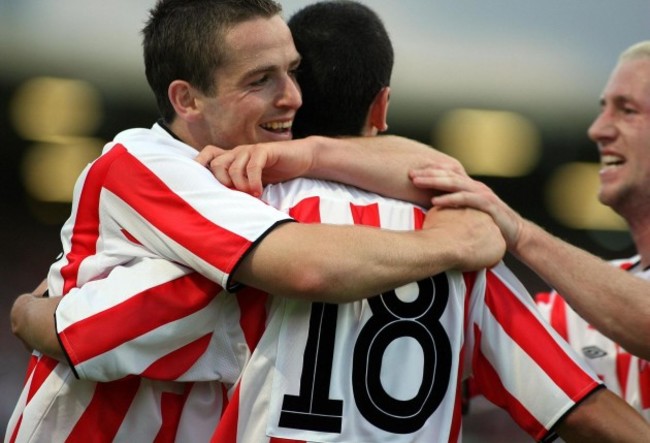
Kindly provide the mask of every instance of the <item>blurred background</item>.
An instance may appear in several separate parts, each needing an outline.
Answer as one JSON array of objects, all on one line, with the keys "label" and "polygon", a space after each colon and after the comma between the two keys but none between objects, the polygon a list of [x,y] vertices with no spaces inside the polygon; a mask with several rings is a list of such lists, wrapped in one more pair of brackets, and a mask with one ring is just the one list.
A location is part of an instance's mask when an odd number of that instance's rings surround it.
[{"label": "blurred background", "polygon": [[[550,231],[606,258],[632,255],[631,242],[623,222],[596,201],[597,152],[585,132],[598,110],[598,98],[619,53],[632,43],[650,38],[650,0],[549,0],[545,1],[497,0],[365,0],[383,18],[395,45],[396,59],[392,88],[389,132],[416,138],[460,157],[471,174],[489,183],[506,202]],[[58,232],[68,214],[72,185],[83,166],[97,156],[103,144],[124,128],[151,126],[158,115],[146,82],[141,58],[140,31],[155,0],[56,0],[0,0],[0,240],[3,248],[0,269],[0,415],[0,430],[2,434],[20,390],[28,355],[9,330],[8,313],[15,295],[32,290],[46,274],[49,265],[60,251]],[[465,442],[529,441],[491,408],[477,403],[465,432]],[[508,262],[533,293],[547,288],[533,275],[508,257]],[[282,1],[286,17],[310,1]]]}]

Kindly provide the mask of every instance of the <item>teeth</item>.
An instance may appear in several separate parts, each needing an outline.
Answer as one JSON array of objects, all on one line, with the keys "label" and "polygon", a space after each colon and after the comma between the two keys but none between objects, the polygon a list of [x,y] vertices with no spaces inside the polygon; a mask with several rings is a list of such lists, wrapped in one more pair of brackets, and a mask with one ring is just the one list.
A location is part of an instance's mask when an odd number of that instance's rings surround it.
[{"label": "teeth", "polygon": [[285,121],[283,122],[272,122],[266,123],[261,126],[265,128],[265,129],[278,130],[287,129],[291,128],[292,124],[292,121]]},{"label": "teeth", "polygon": [[605,166],[609,166],[621,164],[623,163],[623,159],[621,157],[614,155],[603,155],[601,158],[601,164]]}]

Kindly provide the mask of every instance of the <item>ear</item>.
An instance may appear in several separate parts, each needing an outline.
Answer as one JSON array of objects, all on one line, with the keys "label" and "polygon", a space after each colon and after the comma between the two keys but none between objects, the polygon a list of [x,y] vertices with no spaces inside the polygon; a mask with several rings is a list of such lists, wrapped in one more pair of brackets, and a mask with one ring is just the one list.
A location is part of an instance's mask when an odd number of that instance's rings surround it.
[{"label": "ear", "polygon": [[383,132],[388,129],[387,118],[389,101],[390,91],[390,87],[387,86],[381,89],[376,96],[371,105],[369,111],[369,122],[371,127],[376,129],[379,132]]},{"label": "ear", "polygon": [[194,121],[201,116],[201,111],[200,100],[197,100],[196,90],[187,82],[183,80],[175,80],[169,85],[168,92],[168,97],[178,117],[187,121]]}]

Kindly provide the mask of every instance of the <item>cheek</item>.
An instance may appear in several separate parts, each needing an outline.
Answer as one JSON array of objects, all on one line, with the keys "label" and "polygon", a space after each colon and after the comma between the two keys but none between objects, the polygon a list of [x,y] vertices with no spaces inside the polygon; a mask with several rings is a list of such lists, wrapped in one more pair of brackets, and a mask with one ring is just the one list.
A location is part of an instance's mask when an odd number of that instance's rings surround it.
[{"label": "cheek", "polygon": [[221,112],[219,113],[215,113],[210,116],[210,131],[212,135],[212,139],[219,141],[218,145],[225,148],[231,148],[241,143],[239,139],[243,131],[240,124],[238,122],[235,114],[227,112]]},{"label": "cheek", "polygon": [[263,122],[267,103],[263,98],[255,95],[251,95],[243,99],[236,102],[231,102],[229,107],[221,107],[220,111],[213,114],[213,118],[216,119],[215,126],[225,135],[231,140],[239,144],[254,143],[259,124]]},{"label": "cheek", "polygon": [[271,102],[265,99],[264,95],[258,95],[252,96],[243,104],[243,109],[246,114],[251,121],[259,122],[265,112],[269,107]]},{"label": "cheek", "polygon": [[643,159],[643,163],[638,165],[639,172],[643,175],[644,179],[648,184],[650,189],[650,153]]}]

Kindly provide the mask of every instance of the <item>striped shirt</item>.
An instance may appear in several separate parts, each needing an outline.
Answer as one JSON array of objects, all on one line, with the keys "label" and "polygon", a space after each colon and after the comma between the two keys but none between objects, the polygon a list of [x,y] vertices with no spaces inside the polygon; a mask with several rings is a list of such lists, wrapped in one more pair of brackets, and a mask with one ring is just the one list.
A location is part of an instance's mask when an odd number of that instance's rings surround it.
[{"label": "striped shirt", "polygon": [[[449,271],[360,302],[335,305],[274,298],[266,329],[246,368],[211,442],[217,443],[334,442],[461,442],[461,380],[472,375],[490,401],[505,409],[524,430],[537,440],[554,438],[551,428],[582,399],[601,386],[596,377],[540,317],[530,295],[502,263],[491,270],[464,274]],[[342,185],[316,180],[299,179],[266,188],[263,199],[302,222],[367,225],[398,230],[421,229],[424,214],[420,208]]]},{"label": "striped shirt", "polygon": [[[139,336],[115,338],[115,344],[81,352],[85,344],[83,327],[84,313],[75,318],[73,305],[64,297],[57,313],[57,326],[68,355],[77,353],[87,355],[72,364],[81,377],[100,378],[138,374],[178,380],[208,380],[220,371],[221,381],[230,386],[236,371],[224,370],[232,352],[233,368],[254,350],[222,415],[219,409],[212,419],[219,422],[211,441],[222,443],[236,442],[339,441],[397,441],[460,441],[460,380],[471,373],[491,387],[491,399],[510,412],[530,434],[542,439],[567,410],[598,386],[598,382],[573,360],[539,320],[524,289],[503,266],[490,271],[463,275],[456,273],[443,274],[365,301],[337,306],[289,301],[277,296],[267,300],[261,292],[246,288],[232,298],[220,293],[212,307],[215,320],[209,345],[199,353],[193,346],[179,347],[175,333],[191,343],[204,335],[201,328],[191,326],[151,329]],[[422,227],[423,211],[411,205],[326,182],[299,180],[267,188],[266,201],[304,222],[353,223],[404,230]],[[86,284],[79,293],[115,294],[116,282],[124,282],[124,293],[159,294],[172,281],[194,278],[183,267],[149,258],[115,270],[103,280]],[[323,414],[300,410],[301,396],[317,407],[332,402],[341,408],[314,429],[299,425],[307,417],[319,417]],[[529,379],[512,373],[514,357],[524,372],[540,378],[553,400],[537,405],[538,391],[526,392]],[[377,341],[373,339],[387,316],[381,305],[392,306],[397,314],[386,323],[394,324],[393,332]],[[150,361],[185,361],[186,372],[166,370],[167,365],[154,365],[157,371],[149,371]],[[143,280],[139,288],[129,273],[143,279],[158,276],[161,283],[150,288]],[[299,407],[287,410],[280,405],[287,396],[296,399]],[[535,349],[541,343],[555,352],[552,359]],[[206,441],[204,433],[195,433],[193,438],[175,441]],[[368,342],[385,343],[364,354]],[[324,389],[327,381],[334,396],[330,399]],[[398,411],[391,421],[380,415]],[[522,334],[521,323],[535,333]],[[185,295],[191,293],[192,285],[183,286]],[[309,389],[309,373],[317,376]],[[206,290],[197,285],[197,298]],[[360,391],[354,386],[368,386]]]},{"label": "striped shirt", "polygon": [[[232,348],[230,340],[244,341],[243,331],[236,328],[230,336],[214,335],[215,323],[239,323],[239,318],[223,316],[230,309],[238,310],[238,301],[221,289],[231,287],[230,275],[247,252],[276,225],[291,218],[248,195],[222,187],[209,171],[193,160],[197,151],[175,139],[157,124],[151,129],[134,129],[122,132],[105,147],[103,154],[83,171],[75,186],[71,216],[62,229],[63,257],[52,266],[48,277],[50,295],[63,297],[56,316],[57,330],[70,364],[34,354],[30,362],[24,387],[8,426],[5,442],[70,441],[207,441],[227,401],[227,388],[235,382],[248,355],[247,347]],[[171,337],[166,353],[138,351],[147,347],[153,336]],[[101,292],[99,282],[110,277],[110,292]],[[148,272],[139,272],[150,261],[157,264]],[[212,352],[219,353],[221,366],[215,366]],[[226,304],[228,309],[214,309],[217,304]],[[179,332],[191,328],[191,335]],[[113,352],[115,359],[104,358]]]},{"label": "striped shirt", "polygon": [[[562,336],[586,361],[608,388],[628,402],[648,420],[650,420],[650,362],[633,355],[594,328],[574,311],[557,292],[553,291],[548,293],[541,293],[536,296],[536,302],[543,315]],[[639,265],[639,256],[628,259],[612,261],[612,265],[628,270],[640,278],[650,280],[650,270],[642,270]]]}]

